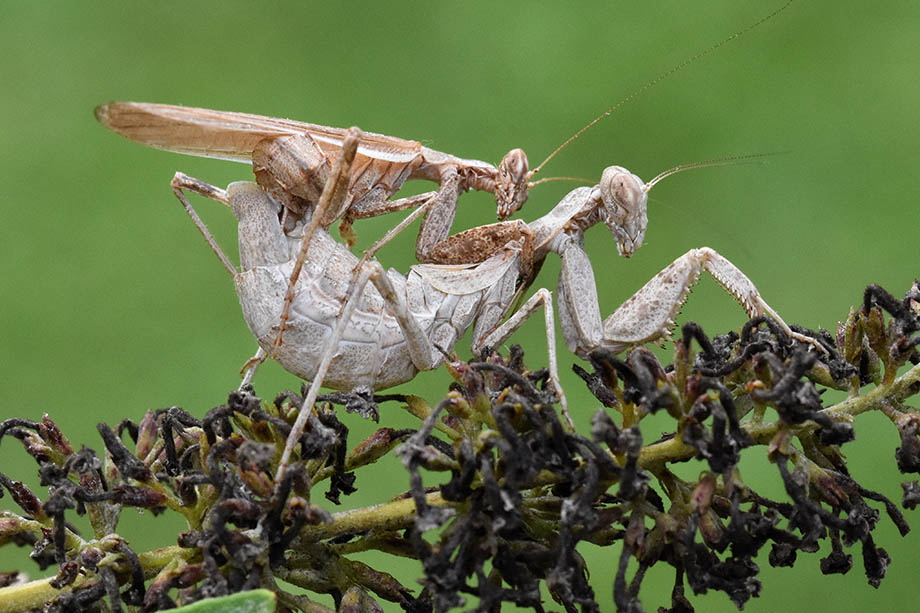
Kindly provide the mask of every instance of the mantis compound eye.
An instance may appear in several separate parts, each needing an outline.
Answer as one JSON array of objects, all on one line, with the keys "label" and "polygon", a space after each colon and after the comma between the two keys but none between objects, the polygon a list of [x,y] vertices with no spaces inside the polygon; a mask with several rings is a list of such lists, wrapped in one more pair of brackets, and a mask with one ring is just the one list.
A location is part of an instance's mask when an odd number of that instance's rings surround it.
[{"label": "mantis compound eye", "polygon": [[604,170],[599,186],[603,204],[604,220],[616,240],[619,254],[629,258],[638,248],[642,246],[647,225],[647,193],[644,183],[634,174],[621,166],[611,166]]},{"label": "mantis compound eye", "polygon": [[527,157],[523,149],[517,148],[508,152],[499,164],[499,179],[496,188],[497,211],[499,219],[505,219],[519,209],[526,201],[528,197],[528,189],[527,182],[531,175]]}]

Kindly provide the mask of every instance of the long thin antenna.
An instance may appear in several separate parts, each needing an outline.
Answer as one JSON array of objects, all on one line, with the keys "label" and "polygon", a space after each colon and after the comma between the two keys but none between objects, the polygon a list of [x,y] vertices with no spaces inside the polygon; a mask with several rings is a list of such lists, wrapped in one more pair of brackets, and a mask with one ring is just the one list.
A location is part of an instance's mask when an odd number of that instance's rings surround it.
[{"label": "long thin antenna", "polygon": [[531,172],[531,176],[539,172],[542,167],[573,141],[600,121],[605,118],[624,105],[665,79],[700,59],[710,54],[726,44],[744,35],[775,17],[792,4],[793,0],[789,0],[784,5],[752,24],[678,64],[649,81],[598,116],[585,126],[579,130],[557,148],[541,163]]},{"label": "long thin antenna", "polygon": [[662,172],[646,183],[644,191],[649,192],[655,184],[666,178],[681,171],[703,168],[736,165],[755,162],[771,156],[780,155],[787,152],[773,152],[769,153],[761,153],[727,157],[683,164],[674,167]]},{"label": "long thin antenna", "polygon": [[596,180],[578,177],[546,177],[529,183],[527,188],[531,188],[543,183],[554,181],[563,181],[578,182],[586,184],[596,183]]}]

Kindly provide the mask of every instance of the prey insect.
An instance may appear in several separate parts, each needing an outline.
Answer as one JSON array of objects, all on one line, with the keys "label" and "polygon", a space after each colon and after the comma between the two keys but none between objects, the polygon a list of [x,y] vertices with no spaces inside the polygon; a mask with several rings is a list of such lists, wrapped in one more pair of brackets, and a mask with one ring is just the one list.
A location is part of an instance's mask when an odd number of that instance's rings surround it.
[{"label": "prey insect", "polygon": [[[542,287],[516,311],[515,304],[534,278],[523,274],[524,240],[511,239],[482,262],[465,265],[415,265],[405,276],[392,269],[385,271],[375,259],[361,264],[356,256],[321,228],[314,236],[293,297],[289,338],[277,354],[283,368],[312,382],[281,459],[277,476],[283,475],[322,385],[346,391],[364,387],[383,389],[412,379],[418,371],[436,368],[466,330],[473,328],[473,350],[502,343],[530,316],[543,306],[550,365],[550,382],[563,401],[563,410],[570,421],[558,377],[551,292]],[[647,225],[647,192],[662,178],[681,168],[665,172],[646,184],[623,167],[607,167],[598,186],[575,189],[544,216],[528,224],[533,260],[538,266],[551,252],[561,256],[562,266],[557,288],[559,317],[568,347],[582,358],[599,347],[618,351],[668,335],[673,319],[701,272],[707,271],[740,302],[750,316],[770,314],[787,333],[800,340],[813,341],[792,332],[740,270],[711,248],[694,249],[677,259],[602,321],[592,266],[583,247],[583,231],[601,222],[610,229],[620,254],[627,257],[642,245]],[[264,350],[270,348],[291,269],[295,267],[303,230],[309,223],[310,211],[290,230],[281,224],[281,203],[254,183],[238,182],[224,190],[201,183],[196,191],[230,206],[238,220],[241,271],[232,273],[246,322]],[[350,135],[321,198],[331,198],[342,173],[347,174],[358,136]],[[455,236],[456,241],[478,240],[479,227]],[[205,235],[216,253],[223,254],[205,227]]]},{"label": "prey insect", "polygon": [[[354,239],[350,224],[355,220],[409,208],[418,209],[366,251],[363,263],[419,215],[425,215],[416,241],[416,257],[420,262],[450,264],[484,262],[493,252],[468,242],[449,238],[459,194],[471,190],[487,191],[496,197],[498,219],[506,219],[527,201],[530,189],[540,182],[531,180],[562,149],[615,110],[674,73],[785,11],[791,0],[772,13],[656,77],[594,119],[553,151],[541,164],[531,170],[526,154],[516,147],[506,154],[497,167],[483,161],[461,158],[422,146],[415,141],[366,132],[361,135],[348,181],[324,207],[318,206],[322,191],[329,181],[336,158],[349,131],[315,124],[248,114],[170,105],[132,102],[111,102],[95,109],[98,120],[116,133],[150,146],[187,154],[251,163],[257,183],[283,205],[284,227],[291,228],[311,209],[311,223],[302,235],[301,258],[305,257],[316,228],[326,229],[341,219],[340,234],[349,241]],[[406,198],[392,199],[407,180],[426,179],[437,183],[439,189]],[[198,180],[177,172],[171,184],[177,197],[194,217],[183,190],[199,191],[203,186]],[[286,329],[296,276],[290,278],[271,356],[276,355]],[[489,231],[499,236],[492,243],[527,234],[527,225],[512,220]],[[523,260],[526,275],[532,273],[528,259]],[[222,260],[229,271],[233,268],[229,261]]]}]

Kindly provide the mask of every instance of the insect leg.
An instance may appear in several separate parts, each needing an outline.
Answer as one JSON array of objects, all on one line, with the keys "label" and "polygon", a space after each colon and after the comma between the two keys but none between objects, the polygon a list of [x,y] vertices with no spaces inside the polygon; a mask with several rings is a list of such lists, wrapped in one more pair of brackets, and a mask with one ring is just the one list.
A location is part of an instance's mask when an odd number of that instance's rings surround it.
[{"label": "insect leg", "polygon": [[275,479],[276,484],[280,482],[289,463],[294,448],[298,445],[322,384],[339,349],[340,344],[364,289],[369,281],[375,286],[386,302],[386,307],[396,318],[405,336],[413,364],[420,370],[429,370],[435,368],[443,359],[441,352],[435,347],[417,320],[408,309],[404,296],[394,288],[380,264],[374,261],[364,266],[359,272],[356,280],[348,292],[332,333],[324,345],[321,359],[297,418],[288,436]]},{"label": "insect leg", "polygon": [[545,288],[541,288],[517,310],[510,318],[490,332],[482,339],[474,339],[473,351],[477,352],[481,348],[485,346],[492,347],[502,344],[542,305],[544,312],[544,323],[548,349],[550,381],[556,391],[562,408],[563,414],[569,426],[574,430],[575,427],[569,412],[566,398],[559,378],[555,336],[555,325],[551,292]]},{"label": "insect leg", "polygon": [[294,449],[299,443],[320,388],[330,366],[351,316],[358,303],[357,298],[363,290],[374,271],[369,265],[360,271],[357,281],[349,293],[344,304],[332,334],[325,344],[324,353],[300,410],[299,414],[288,436],[278,467],[275,478],[276,485],[280,484],[285,473]]},{"label": "insect leg", "polygon": [[348,182],[352,165],[354,161],[361,132],[356,128],[350,128],[344,140],[342,149],[334,164],[329,178],[325,185],[310,221],[304,231],[299,252],[291,274],[285,298],[277,335],[273,344],[273,355],[282,344],[283,335],[288,320],[295,287],[307,255],[312,237],[327,211],[331,208],[335,208],[337,203],[346,196]]},{"label": "insect leg", "polygon": [[213,251],[217,256],[225,268],[234,279],[238,273],[237,270],[222,250],[206,226],[185,196],[183,190],[191,191],[229,206],[229,201],[226,191],[177,171],[170,183],[174,193]]},{"label": "insect leg", "polygon": [[779,315],[767,304],[751,280],[737,267],[713,249],[703,247],[691,250],[673,262],[654,277],[604,321],[604,343],[625,344],[646,343],[667,335],[674,324],[673,320],[690,291],[703,271],[710,273],[717,282],[741,304],[751,318],[765,314],[773,318],[790,337],[817,347],[822,352],[826,351],[816,340],[792,331]]}]

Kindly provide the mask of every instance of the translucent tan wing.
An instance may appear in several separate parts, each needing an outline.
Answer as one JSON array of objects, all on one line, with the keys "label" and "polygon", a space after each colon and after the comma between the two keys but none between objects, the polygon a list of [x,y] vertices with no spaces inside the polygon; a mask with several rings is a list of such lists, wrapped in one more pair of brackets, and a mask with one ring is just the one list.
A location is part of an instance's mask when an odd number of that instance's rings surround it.
[{"label": "translucent tan wing", "polygon": [[464,294],[476,292],[496,284],[514,263],[520,252],[516,249],[501,249],[486,260],[478,264],[449,265],[423,264],[412,265],[411,270],[416,273],[427,283],[436,289],[446,294]]},{"label": "translucent tan wing", "polygon": [[[292,134],[308,134],[316,140],[328,155],[340,149],[345,130],[316,124],[249,114],[174,105],[132,102],[111,102],[95,108],[96,119],[111,130],[127,138],[152,147],[185,154],[249,163],[255,144],[266,138]],[[363,132],[359,152],[371,157],[397,162],[409,161],[419,154],[422,148],[419,142],[367,132]]]}]

